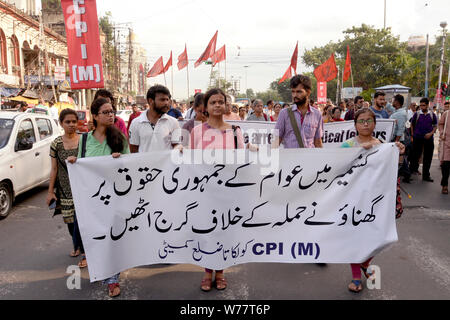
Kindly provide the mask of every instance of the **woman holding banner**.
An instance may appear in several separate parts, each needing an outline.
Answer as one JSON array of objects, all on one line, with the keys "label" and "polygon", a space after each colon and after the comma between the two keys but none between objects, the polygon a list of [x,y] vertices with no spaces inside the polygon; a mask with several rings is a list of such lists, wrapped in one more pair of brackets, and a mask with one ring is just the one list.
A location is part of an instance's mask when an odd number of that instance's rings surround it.
[{"label": "woman holding banner", "polygon": [[[376,124],[376,116],[369,108],[362,108],[355,115],[355,127],[358,135],[344,142],[341,146],[342,148],[357,147],[361,147],[365,149],[369,149],[382,143],[382,141],[374,137],[373,134]],[[368,269],[373,256],[366,261],[360,264],[351,264],[352,276],[354,277],[348,287],[351,292],[357,293],[363,290],[361,279],[361,270],[367,279],[372,280],[375,278],[375,272],[369,273]],[[401,203],[399,184],[397,184],[397,196],[396,217],[399,218],[403,210]],[[396,144],[399,149],[401,154],[405,152],[405,146],[398,142]]]},{"label": "woman holding banner", "polygon": [[[220,89],[216,88],[208,91],[204,97],[204,104],[206,108],[208,116],[208,120],[202,124],[195,126],[191,133],[190,142],[191,149],[240,149],[244,148],[244,139],[240,128],[229,124],[224,121],[223,116],[226,111],[226,94]],[[213,284],[212,278],[213,270],[209,269],[205,269],[205,273],[201,283],[201,290],[206,291],[210,291]],[[227,286],[227,282],[223,274],[223,270],[215,270],[215,279],[214,284],[217,290],[224,290]]]},{"label": "woman holding banner", "polygon": [[[124,135],[114,124],[115,116],[115,111],[111,103],[110,99],[103,98],[99,98],[94,100],[91,106],[91,112],[95,129],[94,131],[84,134],[79,143],[78,149],[78,158],[103,156],[112,155],[113,158],[119,158],[121,154],[126,154],[130,153],[126,137]],[[119,273],[103,281],[108,284],[109,292],[109,297],[115,297],[120,294],[119,279],[120,273]],[[76,163],[77,157],[70,157],[67,159],[69,163]]]}]

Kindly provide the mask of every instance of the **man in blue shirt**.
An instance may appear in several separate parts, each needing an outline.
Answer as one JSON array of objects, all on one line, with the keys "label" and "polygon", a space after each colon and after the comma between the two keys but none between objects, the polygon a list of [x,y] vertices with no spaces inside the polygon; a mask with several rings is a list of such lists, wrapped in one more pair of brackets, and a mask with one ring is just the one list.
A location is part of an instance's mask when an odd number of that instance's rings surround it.
[{"label": "man in blue shirt", "polygon": [[386,119],[390,118],[388,113],[384,108],[386,104],[385,93],[381,92],[376,92],[374,96],[374,105],[369,108],[375,113],[376,118]]},{"label": "man in blue shirt", "polygon": [[434,149],[434,138],[433,136],[437,129],[437,116],[432,112],[428,110],[429,106],[429,101],[426,97],[420,100],[420,110],[414,114],[411,120],[413,131],[413,146],[412,150],[410,168],[412,173],[418,173],[419,161],[423,151],[423,164],[422,181],[434,182],[430,175],[430,169],[432,161]]},{"label": "man in blue shirt", "polygon": [[[392,104],[395,109],[394,113],[390,117],[390,119],[394,119],[395,121],[394,135],[393,142],[400,142],[406,146],[407,146],[411,143],[405,140],[410,137],[405,137],[406,123],[408,119],[408,112],[406,108],[407,107],[403,107],[404,101],[404,97],[398,93],[394,98],[393,104]],[[407,155],[403,155],[403,160],[400,168],[399,169],[399,175],[403,176],[403,182],[410,183],[410,179],[411,175],[409,168],[407,159]]]},{"label": "man in blue shirt", "polygon": [[172,100],[171,106],[169,112],[168,110],[167,114],[179,120],[183,120],[183,116],[181,112],[177,109],[176,108],[176,101],[174,100]]}]

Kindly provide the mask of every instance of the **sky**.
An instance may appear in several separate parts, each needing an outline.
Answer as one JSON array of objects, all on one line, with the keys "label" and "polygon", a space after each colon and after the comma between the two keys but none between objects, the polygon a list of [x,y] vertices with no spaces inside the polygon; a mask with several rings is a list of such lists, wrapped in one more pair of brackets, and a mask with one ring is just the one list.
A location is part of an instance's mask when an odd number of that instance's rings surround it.
[{"label": "sky", "polygon": [[[344,38],[342,31],[353,26],[359,26],[363,23],[379,28],[383,28],[384,20],[384,0],[318,0],[314,1],[268,0],[229,0],[225,1],[205,0],[171,0],[159,1],[137,0],[97,0],[97,8],[99,17],[110,11],[115,23],[129,23],[136,35],[136,39],[146,50],[150,67],[162,55],[165,64],[173,50],[173,91],[172,86],[171,69],[166,74],[166,82],[175,99],[182,100],[188,97],[186,68],[179,71],[176,65],[178,56],[182,53],[186,43],[189,60],[190,96],[194,93],[194,89],[201,89],[204,93],[208,86],[211,66],[204,65],[194,68],[194,63],[203,52],[214,34],[218,29],[217,50],[225,43],[227,51],[226,73],[227,80],[240,79],[241,92],[245,92],[246,88],[251,88],[257,92],[267,90],[271,82],[282,76],[288,67],[297,41],[299,45],[298,73],[313,71],[302,64],[301,57],[306,50],[322,46],[331,41],[336,42]],[[431,41],[441,32],[440,21],[450,22],[450,0],[386,0],[386,26],[391,27],[394,35],[400,36],[400,41],[407,41],[411,35],[430,35]],[[156,83],[164,84],[164,76],[160,76],[146,79],[149,86]],[[220,63],[220,74],[224,77],[225,63]]]}]

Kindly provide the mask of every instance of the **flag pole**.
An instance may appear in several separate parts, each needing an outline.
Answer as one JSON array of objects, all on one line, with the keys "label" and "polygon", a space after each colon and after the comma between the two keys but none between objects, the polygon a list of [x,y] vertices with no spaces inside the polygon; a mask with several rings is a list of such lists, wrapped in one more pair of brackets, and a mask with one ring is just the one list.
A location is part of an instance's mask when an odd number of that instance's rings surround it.
[{"label": "flag pole", "polygon": [[221,88],[220,83],[220,61],[218,64],[218,88],[220,89]]},{"label": "flag pole", "polygon": [[187,94],[188,92],[187,99],[187,103],[189,104],[190,93],[189,84],[189,68],[187,63],[187,65],[187,90],[188,91]]},{"label": "flag pole", "polygon": [[225,93],[227,93],[227,80],[226,65],[226,59],[224,60],[225,70],[225,78],[224,85]]},{"label": "flag pole", "polygon": [[167,86],[165,74],[165,72],[163,72],[165,84],[166,88]]},{"label": "flag pole", "polygon": [[173,64],[171,67],[171,90],[172,96],[174,96],[173,85]]}]

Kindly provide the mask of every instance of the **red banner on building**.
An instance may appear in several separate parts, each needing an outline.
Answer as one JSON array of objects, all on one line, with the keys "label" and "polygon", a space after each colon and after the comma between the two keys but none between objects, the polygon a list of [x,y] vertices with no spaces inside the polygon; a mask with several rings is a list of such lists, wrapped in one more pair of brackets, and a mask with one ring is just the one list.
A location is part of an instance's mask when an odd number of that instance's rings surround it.
[{"label": "red banner on building", "polygon": [[327,101],[327,82],[317,82],[317,102],[320,104],[325,104]]},{"label": "red banner on building", "polygon": [[99,35],[99,29],[97,13],[96,0],[61,0],[65,21],[70,71],[71,89],[104,88],[104,81],[102,65],[102,56]]}]

